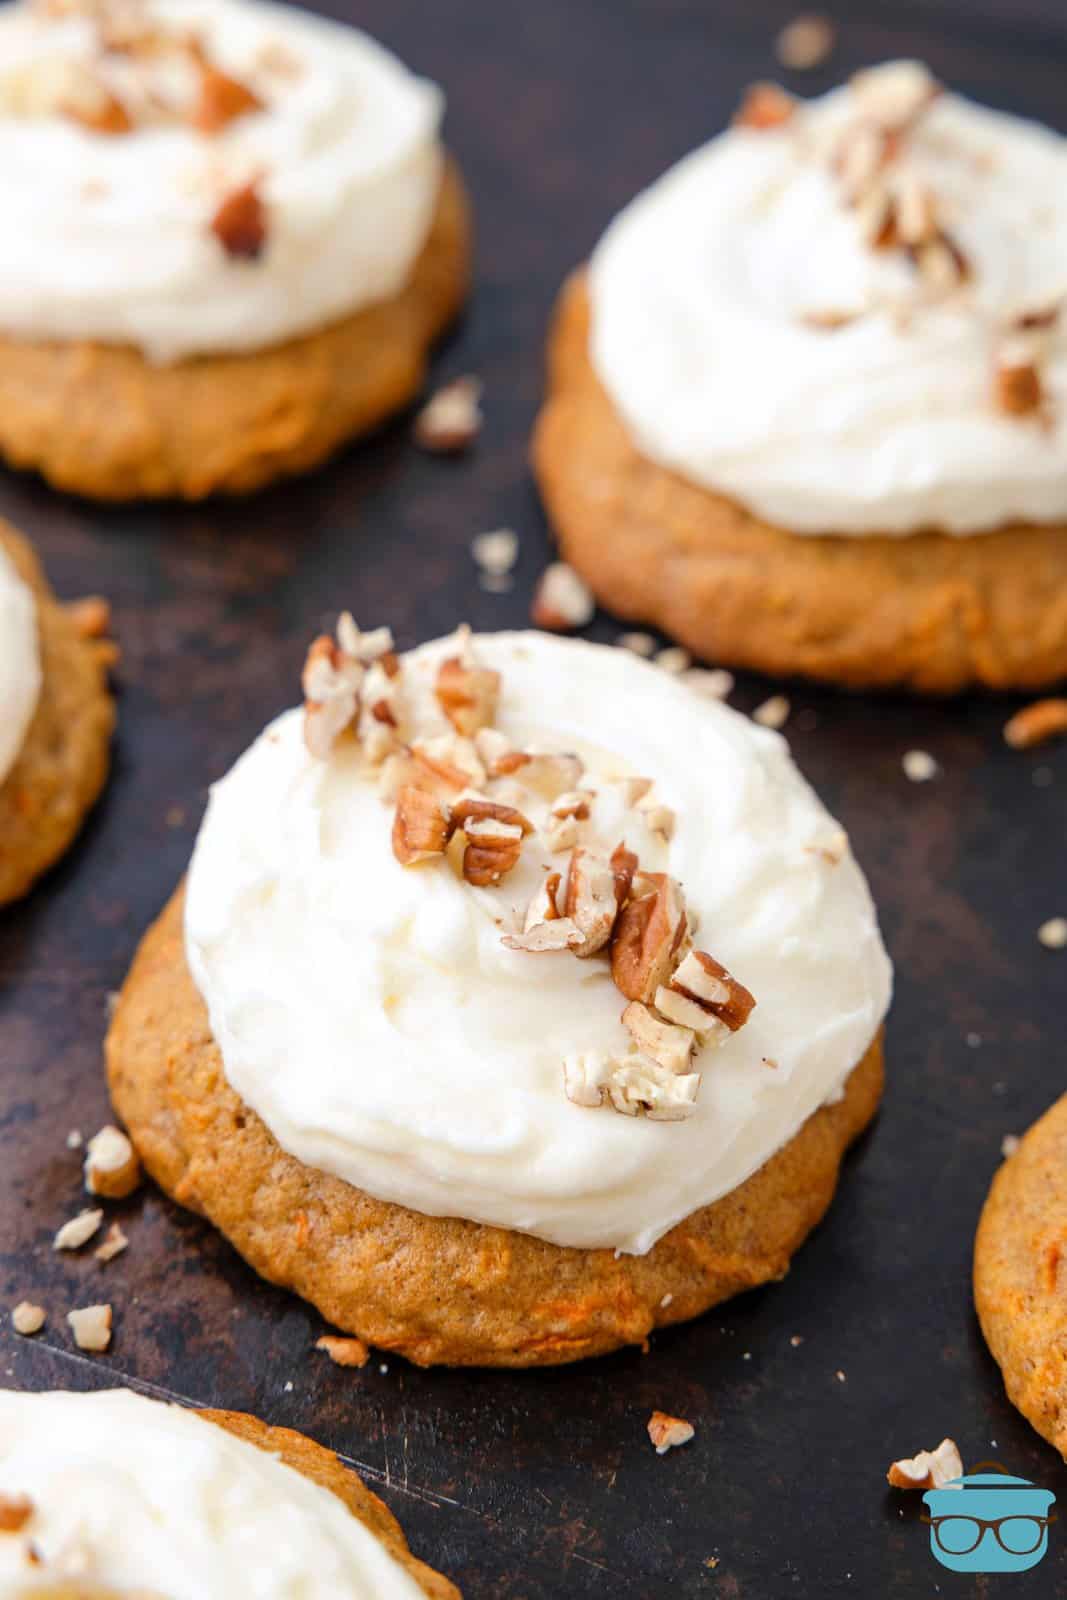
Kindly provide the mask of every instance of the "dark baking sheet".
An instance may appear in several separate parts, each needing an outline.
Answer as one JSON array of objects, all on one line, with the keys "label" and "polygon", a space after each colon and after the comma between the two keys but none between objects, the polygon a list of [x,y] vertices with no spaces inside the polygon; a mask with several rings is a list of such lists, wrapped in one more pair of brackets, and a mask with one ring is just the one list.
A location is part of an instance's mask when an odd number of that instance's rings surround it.
[{"label": "dark baking sheet", "polygon": [[[480,1597],[715,1595],[740,1600],[800,1597],[1064,1592],[1067,1532],[1061,1523],[1041,1568],[1006,1580],[956,1578],[935,1566],[917,1512],[883,1485],[888,1460],[954,1434],[968,1462],[990,1457],[1058,1491],[1067,1515],[1067,1471],[1008,1405],[975,1323],[969,1293],[970,1239],[1004,1133],[1020,1131],[1064,1088],[1063,1026],[1067,960],[1037,946],[1037,923],[1067,908],[1067,747],[1013,755],[999,738],[1011,702],[977,699],[933,706],[796,688],[791,736],[798,762],[847,824],[871,878],[899,971],[884,1112],[846,1166],[836,1205],[783,1284],[741,1299],[637,1352],[546,1374],[418,1372],[399,1360],[344,1372],[310,1349],[323,1324],[302,1302],[262,1285],[212,1231],[147,1189],[120,1208],[131,1248],[110,1266],[50,1254],[51,1233],[80,1204],[79,1157],[64,1148],[68,1128],[94,1132],[109,1112],[99,1061],[108,992],[119,986],[137,939],[184,869],[209,783],[294,694],[306,640],[344,604],[366,623],[390,622],[404,646],[468,620],[479,627],[521,624],[549,543],[526,466],[526,440],[540,392],[542,335],[555,287],[631,192],[724,122],[744,82],[775,71],[769,40],[790,9],[758,0],[542,0],[532,5],[337,0],[330,9],[362,22],[449,90],[449,136],[473,188],[480,233],[478,287],[467,320],[439,360],[438,373],[479,372],[487,384],[487,428],[478,450],[461,464],[418,455],[402,422],[313,477],[237,505],[110,511],[59,498],[31,479],[0,478],[0,509],[34,536],[61,595],[101,590],[112,598],[123,653],[120,733],[112,785],[77,849],[28,901],[0,916],[0,1304],[40,1298],[52,1314],[38,1341],[16,1341],[3,1318],[3,1376],[16,1384],[94,1386],[125,1378],[200,1403],[240,1408],[306,1431],[351,1458],[401,1517],[417,1551]],[[966,91],[1067,127],[1062,95],[1067,20],[1057,0],[884,5],[851,4],[834,67],[809,83],[890,53],[917,53]],[[472,533],[506,523],[522,532],[522,557],[512,595],[481,593],[467,546]],[[72,1352],[62,1313],[102,1297],[116,1306],[113,1349],[92,1361]],[[656,1405],[694,1420],[696,1442],[660,1460],[643,1429]],[[922,788],[904,780],[899,757],[912,745],[934,752],[944,776]],[[750,710],[770,689],[748,678],[734,702]],[[599,616],[592,636],[610,641],[619,627]]]}]

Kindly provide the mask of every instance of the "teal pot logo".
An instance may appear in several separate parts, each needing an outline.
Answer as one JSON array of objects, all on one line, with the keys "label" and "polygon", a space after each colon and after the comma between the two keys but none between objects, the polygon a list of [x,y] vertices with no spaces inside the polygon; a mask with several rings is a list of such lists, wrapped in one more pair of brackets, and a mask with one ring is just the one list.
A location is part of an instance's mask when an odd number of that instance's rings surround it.
[{"label": "teal pot logo", "polygon": [[930,1525],[931,1550],[936,1560],[949,1570],[973,1574],[1019,1572],[1034,1567],[1044,1558],[1048,1545],[1048,1528],[1055,1515],[1049,1512],[1056,1495],[1021,1478],[1009,1476],[999,1467],[994,1470],[977,1470],[939,1488],[929,1490],[922,1496],[930,1514],[922,1519]]}]

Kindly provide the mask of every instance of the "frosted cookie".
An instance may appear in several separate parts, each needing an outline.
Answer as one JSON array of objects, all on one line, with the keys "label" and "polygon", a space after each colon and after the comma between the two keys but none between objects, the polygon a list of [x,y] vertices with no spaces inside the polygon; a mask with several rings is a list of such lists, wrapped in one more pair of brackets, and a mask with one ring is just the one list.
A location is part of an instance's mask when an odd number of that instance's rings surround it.
[{"label": "frosted cookie", "polygon": [[995,1176],[978,1228],[974,1259],[974,1293],[979,1319],[990,1350],[1001,1367],[1009,1399],[1067,1461],[1067,1095],[1056,1102],[1028,1132]]},{"label": "frosted cookie", "polygon": [[17,898],[66,851],[105,782],[115,715],[107,679],[115,648],[103,637],[108,619],[106,604],[95,600],[64,607],[55,598],[28,543],[0,519],[0,764],[0,905]]},{"label": "frosted cookie", "polygon": [[109,500],[244,491],[315,464],[404,405],[419,390],[430,345],[459,308],[468,280],[468,224],[463,187],[440,146],[441,94],[360,32],[266,0],[17,0],[0,14],[0,186],[7,242],[0,265],[0,451],[13,465],[38,469],[58,487]]},{"label": "frosted cookie", "polygon": [[766,85],[751,93],[731,128],[678,164],[621,212],[562,295],[551,340],[549,394],[534,436],[535,470],[564,554],[616,614],[659,624],[700,655],[731,664],[864,686],[904,685],[935,693],[972,685],[1035,687],[1067,674],[1067,278],[1067,142],[1054,133],[943,92],[919,64],[896,63],[858,75],[847,87],[806,104]]},{"label": "frosted cookie", "polygon": [[866,883],[842,833],[794,768],[784,740],[623,651],[532,633],[450,637],[397,658],[387,629],[363,635],[346,616],[335,640],[317,640],[304,671],[305,706],[278,717],[213,791],[186,884],[142,943],[113,1018],[107,1054],[113,1100],[151,1173],[172,1195],[210,1218],[263,1276],[298,1290],[339,1326],[420,1363],[527,1365],[562,1362],[644,1340],[653,1328],[692,1317],[726,1296],[784,1274],[791,1256],[829,1204],[844,1149],[873,1115],[881,1089],[881,1029],[891,977]]},{"label": "frosted cookie", "polygon": [[303,1435],[235,1412],[187,1410],[117,1389],[91,1393],[0,1391],[0,1592],[11,1600],[230,1600],[245,1593],[272,1600],[298,1594],[311,1600],[460,1600],[457,1588],[412,1556],[393,1515],[336,1456]]}]

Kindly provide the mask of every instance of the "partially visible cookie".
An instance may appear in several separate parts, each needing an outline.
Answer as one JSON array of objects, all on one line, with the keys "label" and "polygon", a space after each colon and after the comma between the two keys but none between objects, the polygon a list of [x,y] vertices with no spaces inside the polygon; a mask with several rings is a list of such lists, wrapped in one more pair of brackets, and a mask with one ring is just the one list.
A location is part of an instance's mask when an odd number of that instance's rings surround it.
[{"label": "partially visible cookie", "polygon": [[643,455],[594,370],[589,354],[590,306],[586,274],[573,276],[561,296],[550,344],[548,395],[533,437],[533,463],[546,508],[565,559],[584,577],[603,605],[624,620],[656,624],[702,658],[774,674],[809,676],[858,688],[900,685],[931,693],[955,693],[973,682],[995,688],[1037,688],[1067,674],[1067,525],[1015,525],[967,539],[926,532],[906,537],[796,535],[762,520],[731,499],[692,482]]},{"label": "partially visible cookie", "polygon": [[1034,1124],[995,1177],[978,1226],[974,1258],[974,1295],[980,1323],[990,1349],[1001,1368],[1009,1399],[1067,1461],[1067,1098],[1065,1094]]},{"label": "partially visible cookie", "polygon": [[14,762],[0,782],[0,905],[19,897],[68,847],[103,787],[109,764],[109,745],[115,721],[114,703],[108,688],[108,669],[114,657],[113,646],[99,634],[106,621],[106,607],[64,606],[57,601],[27,541],[6,523],[0,522],[0,550],[35,596],[41,680],[36,709]]},{"label": "partially visible cookie", "polygon": [[417,1600],[461,1600],[456,1586],[413,1556],[393,1514],[337,1456],[301,1433],[268,1425],[254,1416],[223,1410],[192,1411],[117,1389],[85,1394],[0,1392],[0,1464],[8,1513],[0,1543],[0,1592],[28,1600],[151,1600],[158,1595],[213,1600],[245,1592],[238,1571],[264,1600],[277,1600],[297,1589],[311,1600]]},{"label": "partially visible cookie", "polygon": [[471,268],[467,195],[439,137],[444,96],[361,31],[295,7],[221,0],[175,8],[161,0],[66,7],[15,0],[0,13],[0,50],[7,65],[0,95],[0,201],[11,216],[34,215],[33,229],[14,228],[0,268],[0,456],[64,489],[107,501],[244,492],[315,465],[346,441],[366,433],[412,400],[421,385],[431,347],[466,295]]}]

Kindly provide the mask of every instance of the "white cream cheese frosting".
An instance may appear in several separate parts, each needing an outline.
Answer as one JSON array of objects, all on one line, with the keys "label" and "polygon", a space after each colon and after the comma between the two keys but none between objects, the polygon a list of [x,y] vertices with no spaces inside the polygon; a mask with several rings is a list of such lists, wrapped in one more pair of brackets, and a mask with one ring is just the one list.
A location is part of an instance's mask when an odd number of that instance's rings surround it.
[{"label": "white cream cheese frosting", "polygon": [[[401,290],[430,228],[441,177],[441,95],[364,34],[290,6],[255,0],[134,0],[134,15],[200,41],[208,59],[256,94],[263,105],[210,135],[158,111],[161,104],[183,104],[189,89],[180,62],[162,66],[117,52],[101,52],[95,21],[78,11],[55,20],[43,7],[19,0],[0,9],[0,189],[5,221],[5,246],[0,255],[0,331],[24,338],[132,343],[153,360],[261,348],[320,327]],[[137,110],[132,131],[110,135],[89,130],[67,115],[26,113],[71,62]],[[267,212],[267,243],[257,260],[231,258],[209,228],[223,198],[255,179]]]},{"label": "white cream cheese frosting", "polygon": [[[869,1045],[888,1007],[891,972],[864,877],[848,851],[835,865],[821,850],[841,834],[794,766],[784,740],[624,651],[530,632],[476,637],[478,659],[503,676],[495,727],[521,747],[576,751],[585,760],[595,828],[613,844],[624,838],[647,871],[666,870],[681,881],[700,941],[757,999],[749,1024],[695,1061],[703,1080],[692,1117],[667,1123],[576,1106],[563,1094],[562,1059],[581,1051],[624,1051],[623,1002],[604,960],[505,949],[501,933],[517,926],[553,859],[536,836],[528,840],[518,867],[495,888],[472,888],[442,863],[402,868],[389,844],[393,817],[356,746],[339,744],[326,762],[308,755],[299,709],[280,716],[213,790],[189,873],[185,948],[231,1083],[289,1153],[386,1201],[533,1233],[557,1244],[643,1253],[677,1221],[744,1182],[839,1088]],[[420,730],[448,731],[433,694],[436,671],[456,642],[442,639],[404,657],[404,690]],[[621,800],[620,779],[648,775],[677,819],[669,845]]]},{"label": "white cream cheese frosting", "polygon": [[0,784],[4,781],[19,755],[39,700],[42,678],[35,599],[31,590],[22,579],[5,553],[0,548]]},{"label": "white cream cheese frosting", "polygon": [[[1047,404],[1041,418],[1006,416],[990,402],[996,329],[1017,314],[1057,304],[1067,295],[1067,141],[1048,130],[943,92],[930,106],[908,140],[909,169],[934,191],[971,271],[961,293],[924,305],[914,266],[901,251],[869,249],[841,195],[828,153],[850,114],[852,91],[845,89],[801,106],[794,117],[774,130],[732,127],[683,160],[630,204],[610,226],[593,255],[591,357],[597,374],[644,455],[796,534],[905,535],[931,528],[962,537],[1014,521],[1048,522],[1067,518],[1067,327],[1055,328],[1043,377]],[[808,324],[818,314],[861,314],[831,331]]]},{"label": "white cream cheese frosting", "polygon": [[[32,1516],[20,1532],[0,1533],[0,1594],[33,1597],[32,1582],[67,1577],[170,1600],[404,1600],[420,1600],[422,1589],[337,1497],[271,1455],[186,1410],[119,1389],[90,1393],[0,1391],[0,1495],[31,1500]],[[42,1566],[27,1561],[28,1542],[41,1555]]]}]

